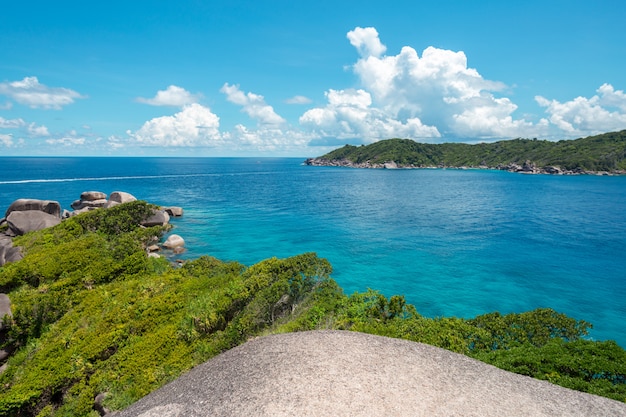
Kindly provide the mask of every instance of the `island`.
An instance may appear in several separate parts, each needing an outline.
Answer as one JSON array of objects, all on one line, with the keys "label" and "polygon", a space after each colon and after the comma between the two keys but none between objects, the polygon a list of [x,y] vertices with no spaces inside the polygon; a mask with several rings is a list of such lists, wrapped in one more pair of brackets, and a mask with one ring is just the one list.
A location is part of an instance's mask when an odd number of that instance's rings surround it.
[{"label": "island", "polygon": [[408,139],[389,139],[362,146],[346,145],[319,157],[306,159],[305,164],[312,166],[335,166],[357,168],[409,169],[413,168],[447,168],[466,169],[470,168],[493,169],[532,174],[573,175],[587,174],[606,175],[626,175],[626,130],[571,140],[554,141],[531,139],[521,139],[506,140],[490,143],[467,144],[463,143],[447,143],[437,144],[421,143]]}]

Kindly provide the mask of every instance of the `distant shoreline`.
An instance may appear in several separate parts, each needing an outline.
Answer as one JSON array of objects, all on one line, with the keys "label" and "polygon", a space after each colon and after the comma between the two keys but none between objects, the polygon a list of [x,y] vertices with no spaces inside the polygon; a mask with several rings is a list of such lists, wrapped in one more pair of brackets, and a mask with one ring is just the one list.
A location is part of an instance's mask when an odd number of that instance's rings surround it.
[{"label": "distant shoreline", "polygon": [[622,170],[606,171],[596,171],[586,170],[579,168],[572,170],[563,169],[557,166],[550,166],[538,167],[530,161],[521,165],[510,163],[505,165],[489,166],[484,165],[478,166],[451,166],[445,165],[433,166],[427,165],[399,164],[394,161],[390,161],[382,163],[373,163],[368,161],[357,163],[347,159],[336,159],[330,160],[323,158],[308,158],[303,163],[308,166],[316,166],[339,167],[361,169],[447,169],[468,170],[472,169],[495,170],[534,175],[540,174],[545,175],[584,175],[607,176],[617,176],[626,175],[626,171]]}]

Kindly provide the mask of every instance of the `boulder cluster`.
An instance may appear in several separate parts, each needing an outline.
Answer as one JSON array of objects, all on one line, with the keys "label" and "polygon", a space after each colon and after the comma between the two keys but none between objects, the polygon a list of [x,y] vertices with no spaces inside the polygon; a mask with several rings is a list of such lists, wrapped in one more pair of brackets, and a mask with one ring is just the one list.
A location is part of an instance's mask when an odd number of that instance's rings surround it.
[{"label": "boulder cluster", "polygon": [[[117,191],[112,193],[108,197],[105,193],[98,191],[86,191],[81,194],[80,198],[71,204],[72,211],[63,209],[58,201],[31,199],[18,199],[11,204],[6,211],[4,217],[0,219],[0,266],[10,262],[21,260],[23,256],[19,247],[13,247],[12,238],[30,232],[55,226],[65,219],[92,210],[109,208],[121,204],[137,200],[133,195],[126,192]],[[169,224],[170,217],[177,217],[182,216],[184,210],[180,207],[161,207],[154,210],[153,214],[140,225],[147,227]],[[152,245],[147,250],[150,256],[159,256],[155,252],[159,251],[161,247],[173,250],[175,254],[184,251],[184,241],[179,235],[171,235],[166,242],[161,245]]]}]

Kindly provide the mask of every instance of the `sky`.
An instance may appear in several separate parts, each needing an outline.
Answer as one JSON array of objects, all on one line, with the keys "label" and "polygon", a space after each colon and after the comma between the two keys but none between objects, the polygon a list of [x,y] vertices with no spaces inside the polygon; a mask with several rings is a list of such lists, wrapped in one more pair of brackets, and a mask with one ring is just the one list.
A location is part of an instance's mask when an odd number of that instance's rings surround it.
[{"label": "sky", "polygon": [[548,0],[502,1],[482,0],[292,1],[111,0],[104,2],[23,0],[1,4],[0,55],[0,155],[11,156],[319,156],[345,144],[367,144],[390,138],[407,138],[426,143],[460,142],[475,143],[522,137],[553,140],[572,139],[626,128],[626,3],[621,0]]}]

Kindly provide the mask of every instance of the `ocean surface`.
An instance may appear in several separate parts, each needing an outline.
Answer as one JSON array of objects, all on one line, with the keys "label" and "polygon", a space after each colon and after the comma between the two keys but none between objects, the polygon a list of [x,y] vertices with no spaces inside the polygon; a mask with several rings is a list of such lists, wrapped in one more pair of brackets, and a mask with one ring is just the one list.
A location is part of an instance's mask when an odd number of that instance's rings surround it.
[{"label": "ocean surface", "polygon": [[312,251],[329,260],[334,267],[333,277],[347,293],[374,288],[387,295],[404,294],[422,315],[470,317],[489,312],[521,312],[546,306],[594,324],[591,336],[598,340],[613,339],[626,348],[626,177],[524,175],[488,170],[373,170],[304,166],[299,158],[35,158],[0,158],[0,217],[15,198],[57,199],[65,209],[85,191],[125,191],[152,203],[184,207],[184,217],[173,220],[174,231],[187,241],[186,259],[208,254],[223,260],[235,260],[247,265],[272,257],[285,257]]}]

